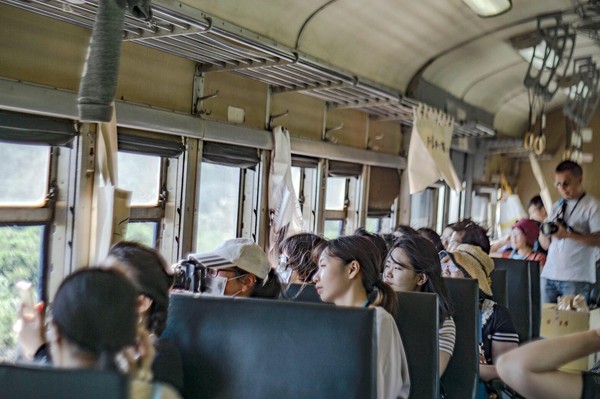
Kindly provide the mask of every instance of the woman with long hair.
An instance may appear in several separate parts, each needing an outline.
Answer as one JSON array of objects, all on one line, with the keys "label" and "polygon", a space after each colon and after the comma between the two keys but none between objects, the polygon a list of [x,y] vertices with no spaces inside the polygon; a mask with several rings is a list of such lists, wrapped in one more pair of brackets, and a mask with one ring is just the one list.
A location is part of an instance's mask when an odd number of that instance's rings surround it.
[{"label": "woman with long hair", "polygon": [[156,356],[152,365],[155,380],[167,383],[182,392],[183,388],[183,375],[181,354],[175,345],[167,339],[160,337],[166,326],[169,302],[169,291],[173,282],[173,277],[168,273],[169,267],[165,259],[154,249],[132,241],[122,241],[115,244],[110,250],[107,257],[102,263],[102,267],[115,269],[123,273],[139,290],[138,307],[140,321],[147,329],[150,334],[156,352]]},{"label": "woman with long hair", "polygon": [[384,282],[391,286],[394,291],[403,292],[427,292],[437,294],[439,306],[439,364],[440,376],[442,376],[452,356],[456,338],[456,329],[452,315],[452,305],[446,287],[442,278],[439,258],[436,249],[430,241],[420,236],[404,236],[394,243],[388,255],[384,272]]},{"label": "woman with long hair", "polygon": [[378,350],[377,369],[377,397],[381,399],[394,398],[407,398],[410,387],[407,362],[402,342],[395,321],[391,314],[395,313],[397,305],[397,297],[394,291],[382,281],[378,270],[381,263],[380,255],[376,247],[368,238],[354,235],[342,237],[329,241],[319,256],[319,268],[313,279],[320,297],[325,302],[331,302],[338,306],[363,307],[375,307],[376,314],[377,346]]}]

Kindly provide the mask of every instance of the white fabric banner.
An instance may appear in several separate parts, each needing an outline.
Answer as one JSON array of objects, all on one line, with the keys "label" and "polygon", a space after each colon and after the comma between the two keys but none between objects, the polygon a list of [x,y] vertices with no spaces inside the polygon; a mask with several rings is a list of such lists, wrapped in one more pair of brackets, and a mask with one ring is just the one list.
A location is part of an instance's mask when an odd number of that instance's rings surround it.
[{"label": "white fabric banner", "polygon": [[96,163],[96,177],[94,193],[92,216],[92,239],[90,251],[90,264],[99,264],[106,256],[111,246],[115,243],[125,238],[130,212],[131,192],[117,188],[118,170],[118,149],[116,119],[116,111],[113,104],[112,120],[107,123],[100,123],[97,128]]},{"label": "white fabric banner", "polygon": [[422,191],[432,184],[443,178],[451,188],[458,191],[462,190],[462,184],[455,171],[450,159],[450,147],[452,135],[453,123],[451,118],[440,112],[424,106],[419,106],[414,111],[414,121],[409,148],[407,170],[409,174],[409,181],[410,195]]},{"label": "white fabric banner", "polygon": [[540,196],[545,208],[549,215],[552,209],[552,201],[549,189],[546,183],[545,178],[538,161],[533,153],[529,153],[529,158],[533,173],[540,187]]},{"label": "white fabric banner", "polygon": [[278,125],[273,130],[273,150],[271,154],[271,166],[269,176],[269,214],[271,225],[271,244],[274,244],[288,235],[303,231],[303,223],[301,209],[293,185],[291,173],[291,152],[289,132]]}]

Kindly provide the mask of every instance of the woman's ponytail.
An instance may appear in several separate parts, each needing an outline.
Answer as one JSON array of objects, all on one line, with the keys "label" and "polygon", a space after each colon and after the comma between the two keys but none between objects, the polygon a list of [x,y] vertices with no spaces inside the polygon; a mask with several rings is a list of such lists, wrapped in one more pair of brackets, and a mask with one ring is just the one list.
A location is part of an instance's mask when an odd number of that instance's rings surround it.
[{"label": "woman's ponytail", "polygon": [[[369,297],[369,302],[374,306],[380,306],[384,308],[387,312],[394,316],[397,311],[398,306],[397,299],[397,295],[393,289],[388,285],[384,283],[381,279],[377,279],[373,285],[372,292],[368,293]],[[371,301],[371,299],[374,295],[374,297]]]}]

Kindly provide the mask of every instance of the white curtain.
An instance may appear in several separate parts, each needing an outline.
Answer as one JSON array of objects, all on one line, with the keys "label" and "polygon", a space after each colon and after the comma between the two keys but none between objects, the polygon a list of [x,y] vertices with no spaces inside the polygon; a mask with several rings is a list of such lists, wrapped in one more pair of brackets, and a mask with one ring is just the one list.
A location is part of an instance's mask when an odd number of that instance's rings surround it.
[{"label": "white curtain", "polygon": [[111,122],[98,124],[96,147],[96,176],[94,190],[91,231],[92,235],[90,254],[90,264],[97,264],[105,258],[111,246],[115,243],[124,239],[130,212],[131,192],[118,188],[118,152],[116,118],[116,112],[114,105]]},{"label": "white curtain", "polygon": [[293,185],[291,171],[291,156],[289,132],[280,126],[273,128],[273,150],[271,154],[271,166],[269,176],[269,207],[271,244],[277,243],[288,235],[303,231],[301,209]]},{"label": "white curtain", "polygon": [[533,173],[540,187],[540,196],[545,208],[549,215],[552,208],[552,201],[549,189],[546,183],[545,177],[540,166],[538,161],[533,153],[529,153],[529,158]]},{"label": "white curtain", "polygon": [[450,159],[450,147],[452,135],[453,123],[452,118],[439,111],[421,105],[414,109],[414,121],[409,148],[407,169],[409,178],[410,194],[419,193],[442,177],[451,188],[458,191],[462,190],[462,184],[455,171]]}]

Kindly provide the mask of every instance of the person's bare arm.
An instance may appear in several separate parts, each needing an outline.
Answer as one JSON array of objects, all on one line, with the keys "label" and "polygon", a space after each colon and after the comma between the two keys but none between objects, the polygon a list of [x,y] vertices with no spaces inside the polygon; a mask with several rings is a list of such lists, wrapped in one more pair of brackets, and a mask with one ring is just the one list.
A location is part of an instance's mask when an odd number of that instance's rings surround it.
[{"label": "person's bare arm", "polygon": [[600,350],[600,330],[593,330],[554,338],[549,338],[533,342],[501,355],[496,364],[497,372],[502,380],[522,395],[530,399],[578,399],[582,396],[583,384],[581,374],[575,374],[558,371],[559,367],[570,361]]},{"label": "person's bare arm", "polygon": [[540,245],[544,250],[548,250],[551,240],[551,237],[547,236],[542,233],[540,233],[538,237],[538,241]]},{"label": "person's bare arm", "polygon": [[451,358],[450,354],[444,351],[440,350],[439,353],[439,373],[440,377],[442,376]]},{"label": "person's bare arm", "polygon": [[488,381],[493,379],[500,378],[496,369],[495,364],[499,357],[503,354],[518,347],[517,343],[510,342],[492,341],[492,357],[494,364],[490,365],[482,364],[480,366],[480,378],[485,381]]},{"label": "person's bare arm", "polygon": [[552,238],[561,239],[572,239],[582,244],[587,246],[600,247],[600,232],[597,232],[589,234],[582,234],[571,231],[567,229],[563,226],[559,224],[559,228],[556,233],[552,235]]}]

